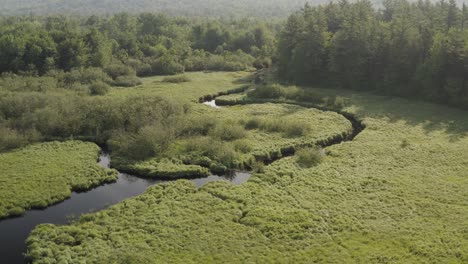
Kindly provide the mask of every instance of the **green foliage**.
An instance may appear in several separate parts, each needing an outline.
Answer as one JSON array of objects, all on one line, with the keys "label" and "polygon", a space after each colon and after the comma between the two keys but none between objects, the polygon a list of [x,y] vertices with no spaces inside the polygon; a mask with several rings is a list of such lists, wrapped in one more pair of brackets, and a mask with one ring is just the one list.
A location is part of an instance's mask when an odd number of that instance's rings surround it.
[{"label": "green foliage", "polygon": [[98,82],[93,83],[89,86],[90,92],[93,95],[104,95],[110,90],[110,86],[107,84],[103,82],[98,81]]},{"label": "green foliage", "polygon": [[310,130],[310,126],[304,122],[297,120],[292,120],[284,118],[270,119],[262,119],[255,117],[248,120],[245,124],[245,128],[249,130],[255,129],[259,129],[265,131],[279,133],[284,133],[285,136],[290,137],[298,137],[306,135]]},{"label": "green foliage", "polygon": [[322,149],[318,148],[305,148],[297,151],[296,155],[297,157],[297,163],[302,166],[306,168],[310,168],[319,164],[323,161],[324,153]]},{"label": "green foliage", "polygon": [[[37,263],[53,263],[63,259],[70,262],[96,262],[129,261],[158,263],[170,260],[175,263],[200,262],[230,262],[289,263],[327,262],[342,263],[442,263],[446,262],[465,263],[468,256],[465,235],[468,217],[466,208],[468,127],[466,112],[437,105],[373,95],[361,92],[325,89],[313,89],[316,93],[329,98],[341,96],[348,102],[345,111],[353,114],[368,127],[352,141],[335,145],[324,150],[328,157],[310,168],[297,165],[298,156],[284,158],[264,168],[264,173],[258,173],[240,187],[224,182],[212,182],[198,189],[188,181],[179,181],[150,187],[146,193],[99,212],[83,216],[78,222],[65,226],[39,225],[28,238],[28,255]],[[309,121],[312,130],[308,136],[294,139],[283,139],[275,134],[249,133],[242,141],[250,141],[253,149],[264,150],[275,145],[289,146],[301,143],[310,144],[347,131],[350,125],[341,115],[282,104],[261,104],[229,107],[219,110],[200,105],[192,105],[200,116],[213,119],[246,120],[253,117],[273,119],[282,116]],[[194,73],[193,83],[149,88],[144,92],[175,93],[181,97],[185,96],[200,97],[199,89],[209,90],[210,82],[205,80],[205,86],[199,84]],[[201,140],[192,150],[213,146],[211,138],[187,139],[187,143]],[[403,149],[399,146],[404,139],[412,143]],[[128,94],[128,90],[119,91],[120,95]]]},{"label": "green foliage", "polygon": [[142,82],[138,77],[134,76],[118,76],[114,82],[115,87],[116,86],[123,87],[132,87],[137,86],[142,84]]},{"label": "green foliage", "polygon": [[4,154],[0,154],[0,162],[2,189],[0,193],[0,218],[21,214],[31,208],[44,208],[50,205],[64,200],[70,197],[72,190],[86,190],[104,183],[113,181],[117,179],[116,171],[103,169],[96,163],[100,150],[97,146],[91,143],[85,143],[73,141],[61,143],[55,142],[32,145]]},{"label": "green foliage", "polygon": [[176,76],[172,76],[166,77],[162,80],[163,82],[172,83],[177,83],[190,82],[191,80],[188,76],[184,75],[178,75]]},{"label": "green foliage", "polygon": [[243,126],[234,122],[230,121],[225,121],[223,122],[218,124],[209,132],[210,136],[220,139],[224,141],[232,141],[244,138],[246,135],[246,131],[245,131]]},{"label": "green foliage", "polygon": [[[421,98],[431,101],[467,108],[468,96],[468,87],[466,79],[468,72],[466,61],[468,50],[468,29],[466,25],[466,8],[460,8],[454,1],[435,3],[412,3],[405,0],[389,0],[383,2],[383,8],[373,8],[370,2],[366,1],[335,3],[315,7],[307,6],[289,17],[278,41],[278,78],[291,83],[314,85],[360,90],[377,90],[381,93],[406,97]],[[343,102],[336,102],[338,106]],[[272,88],[271,93],[275,94]]]}]

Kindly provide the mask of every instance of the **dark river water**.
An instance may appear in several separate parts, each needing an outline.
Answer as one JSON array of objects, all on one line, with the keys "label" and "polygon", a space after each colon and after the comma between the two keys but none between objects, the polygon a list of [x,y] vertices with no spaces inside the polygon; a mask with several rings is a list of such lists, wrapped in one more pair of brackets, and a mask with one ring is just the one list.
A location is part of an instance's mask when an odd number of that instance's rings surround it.
[{"label": "dark river water", "polygon": [[[102,210],[125,199],[136,196],[143,193],[150,186],[161,183],[166,181],[143,179],[120,172],[118,180],[115,183],[104,185],[83,193],[73,193],[70,199],[42,210],[31,210],[21,217],[3,220],[0,220],[0,264],[9,264],[24,263],[23,253],[26,251],[25,241],[34,227],[40,224],[48,223],[60,225],[69,223],[69,219],[77,218],[82,214]],[[198,188],[208,182],[222,180],[229,181],[234,184],[238,185],[246,181],[250,178],[250,174],[241,172],[237,172],[227,176],[211,176],[192,180]],[[104,167],[109,167],[110,163],[109,155],[103,154],[100,158],[99,164]]]}]

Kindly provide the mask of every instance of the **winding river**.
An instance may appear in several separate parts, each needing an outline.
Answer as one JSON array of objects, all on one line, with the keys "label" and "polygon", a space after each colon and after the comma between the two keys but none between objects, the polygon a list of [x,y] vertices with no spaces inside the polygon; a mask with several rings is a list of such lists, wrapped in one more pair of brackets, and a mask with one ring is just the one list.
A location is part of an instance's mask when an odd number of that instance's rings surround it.
[{"label": "winding river", "polygon": [[[148,187],[168,181],[138,178],[138,177],[123,173],[119,173],[119,177],[117,181],[113,183],[100,186],[89,191],[79,193],[73,192],[70,199],[49,207],[43,210],[29,210],[24,216],[10,219],[0,220],[0,263],[12,264],[19,263],[26,263],[23,255],[27,249],[25,242],[29,234],[37,225],[47,223],[59,225],[67,224],[72,220],[78,218],[81,214],[99,211],[124,200],[144,193]],[[190,180],[198,187],[212,181],[225,180],[237,185],[241,184],[249,179],[251,174],[243,172],[236,172],[231,175],[223,176],[217,176],[213,175],[205,178],[194,179]],[[351,140],[364,129],[364,126],[352,116],[344,113],[338,112],[349,120],[353,125],[353,131],[345,138],[325,143],[321,147],[325,147]],[[99,164],[103,167],[110,168],[110,158],[108,154],[104,153],[100,155]],[[201,101],[207,105],[215,108],[219,108],[214,99],[216,96],[214,96]]]},{"label": "winding river", "polygon": [[[67,224],[71,220],[78,217],[82,214],[101,210],[118,203],[128,198],[137,196],[145,192],[147,188],[153,185],[169,181],[145,179],[123,173],[119,173],[119,177],[117,181],[113,183],[100,186],[87,192],[78,193],[74,192],[69,199],[58,204],[49,207],[43,210],[29,210],[24,216],[0,221],[0,263],[10,264],[25,263],[23,253],[27,250],[25,242],[30,233],[37,225],[47,223],[60,225]],[[241,184],[249,179],[252,174],[241,172],[236,172],[232,174],[224,176],[217,176],[213,175],[208,177],[190,180],[198,187],[212,181],[225,180],[237,185]],[[99,164],[104,167],[110,168],[110,158],[108,154],[104,153],[100,155]]]}]

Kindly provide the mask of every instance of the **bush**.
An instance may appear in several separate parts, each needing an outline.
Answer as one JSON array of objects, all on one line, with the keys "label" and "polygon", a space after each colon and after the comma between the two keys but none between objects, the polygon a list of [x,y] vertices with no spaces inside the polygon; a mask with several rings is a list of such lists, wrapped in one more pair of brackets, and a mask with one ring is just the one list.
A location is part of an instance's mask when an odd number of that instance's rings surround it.
[{"label": "bush", "polygon": [[212,119],[208,119],[204,117],[192,117],[191,119],[187,120],[184,122],[184,126],[181,130],[181,134],[190,136],[201,135],[205,136],[215,127],[217,123],[216,121]]},{"label": "bush", "polygon": [[166,77],[161,81],[168,83],[179,83],[190,82],[191,80],[188,76],[184,75],[178,75],[174,76],[170,76]]},{"label": "bush", "polygon": [[136,74],[135,70],[129,66],[124,65],[124,64],[115,63],[106,67],[104,71],[114,80],[115,80],[120,76],[135,76]]},{"label": "bush", "polygon": [[111,150],[119,155],[131,160],[143,160],[155,156],[164,152],[175,138],[175,137],[171,129],[168,129],[162,126],[145,126],[138,133],[132,134],[127,134],[121,133],[112,137],[109,143]]},{"label": "bush", "polygon": [[61,77],[65,86],[73,86],[73,84],[78,83],[85,85],[89,85],[98,82],[110,83],[112,80],[110,76],[100,68],[81,68],[79,69],[74,69],[69,72],[65,73],[61,76],[57,76],[60,78]]},{"label": "bush", "polygon": [[142,84],[142,82],[138,77],[134,76],[121,76],[117,77],[114,83],[115,86],[126,87],[134,87]]},{"label": "bush", "polygon": [[245,124],[245,129],[250,130],[257,129],[261,126],[262,120],[261,120],[258,118],[250,118]]},{"label": "bush", "polygon": [[303,167],[308,168],[310,168],[317,165],[322,161],[325,154],[324,153],[322,149],[318,147],[313,147],[315,148],[308,148],[299,150],[296,154],[297,158],[297,163]]},{"label": "bush", "polygon": [[344,97],[338,96],[330,96],[332,97],[327,97],[323,99],[323,101],[327,107],[333,108],[336,109],[341,109],[345,107],[346,105],[346,100]]},{"label": "bush", "polygon": [[147,63],[141,61],[137,59],[129,59],[124,63],[129,66],[135,71],[137,76],[144,77],[153,75],[152,74],[152,72],[151,65]]},{"label": "bush", "polygon": [[258,58],[258,59],[254,61],[253,66],[258,70],[260,70],[266,68],[270,68],[272,64],[272,60],[269,58]]},{"label": "bush", "polygon": [[211,130],[209,134],[213,137],[223,140],[227,141],[231,141],[243,138],[246,136],[246,132],[243,126],[239,124],[232,122],[225,122],[223,123],[218,124],[215,128]]},{"label": "bush", "polygon": [[234,141],[234,147],[236,151],[243,153],[247,153],[251,151],[252,150],[252,146],[251,145],[248,141],[244,140],[238,140]]},{"label": "bush", "polygon": [[110,90],[110,86],[107,84],[101,81],[98,81],[93,83],[89,86],[89,90],[92,95],[104,95]]},{"label": "bush", "polygon": [[284,96],[286,93],[285,88],[280,85],[276,84],[271,84],[273,85],[262,85],[256,86],[254,90],[253,90],[248,93],[248,96],[253,98],[268,99],[277,99]]},{"label": "bush", "polygon": [[158,75],[173,75],[177,74],[182,73],[185,71],[185,66],[179,63],[170,56],[164,56],[160,58],[159,58],[152,63],[151,66],[153,74]]},{"label": "bush", "polygon": [[305,135],[309,131],[310,127],[306,124],[302,122],[296,120],[274,119],[269,119],[267,120],[262,120],[259,128],[263,130],[271,132],[284,133],[288,137],[297,137]]}]

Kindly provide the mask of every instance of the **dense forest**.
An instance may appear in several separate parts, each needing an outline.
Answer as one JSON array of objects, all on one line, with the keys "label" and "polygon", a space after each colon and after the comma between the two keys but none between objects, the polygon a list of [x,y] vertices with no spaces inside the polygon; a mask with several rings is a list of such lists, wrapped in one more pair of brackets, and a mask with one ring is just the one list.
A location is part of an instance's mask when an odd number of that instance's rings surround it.
[{"label": "dense forest", "polygon": [[187,71],[204,70],[245,70],[256,62],[260,68],[262,63],[267,63],[273,52],[275,25],[251,19],[219,21],[215,20],[174,18],[155,14],[145,13],[138,15],[120,14],[105,18],[94,16],[78,19],[69,18],[61,16],[42,17],[18,17],[6,18],[0,21],[0,72],[28,72],[43,75],[53,70],[69,71],[74,68],[93,67],[103,68],[111,77],[116,78],[118,74],[144,76],[158,74],[173,74]]},{"label": "dense forest", "polygon": [[441,1],[434,4],[428,1],[420,1],[413,3],[402,0],[388,0],[383,3],[383,10],[376,10],[369,1],[360,1],[353,4],[343,1],[317,7],[308,6],[290,16],[279,39],[279,77],[293,83],[363,90],[376,90],[384,94],[414,97],[464,107],[468,107],[468,12],[465,6],[460,7],[453,1]]},{"label": "dense forest", "polygon": [[32,13],[36,15],[65,14],[79,15],[102,14],[113,14],[121,12],[137,13],[146,12],[162,12],[173,15],[194,16],[223,17],[243,17],[247,16],[270,17],[283,17],[302,6],[307,2],[314,4],[326,3],[326,0],[244,0],[238,1],[216,0],[112,0],[105,0],[101,1],[89,0],[72,1],[66,0],[41,0],[37,1],[31,0],[0,0],[0,15],[28,15]]}]

